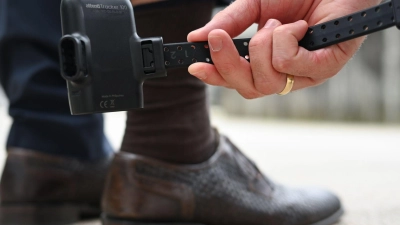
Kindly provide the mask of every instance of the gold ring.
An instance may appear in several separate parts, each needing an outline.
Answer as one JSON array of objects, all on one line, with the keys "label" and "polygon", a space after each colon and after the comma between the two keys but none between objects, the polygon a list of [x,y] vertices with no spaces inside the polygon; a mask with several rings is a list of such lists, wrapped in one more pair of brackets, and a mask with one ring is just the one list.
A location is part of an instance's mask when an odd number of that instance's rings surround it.
[{"label": "gold ring", "polygon": [[290,93],[290,92],[292,89],[294,85],[294,76],[292,75],[286,74],[287,76],[287,82],[285,88],[279,93],[277,94],[280,95],[285,95],[289,93]]}]

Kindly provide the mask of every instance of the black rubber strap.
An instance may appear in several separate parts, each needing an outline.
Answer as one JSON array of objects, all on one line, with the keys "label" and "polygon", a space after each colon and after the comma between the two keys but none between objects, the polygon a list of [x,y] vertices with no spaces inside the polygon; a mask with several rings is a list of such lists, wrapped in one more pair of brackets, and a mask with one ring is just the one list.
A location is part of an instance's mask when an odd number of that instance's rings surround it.
[{"label": "black rubber strap", "polygon": [[[166,68],[183,67],[188,66],[196,62],[200,62],[213,63],[211,57],[209,47],[207,42],[198,42],[192,43],[184,42],[182,43],[164,44],[164,56],[165,64]],[[233,41],[240,55],[248,60],[249,60],[249,53],[248,46],[251,39],[234,39]]]},{"label": "black rubber strap", "polygon": [[[316,50],[375,32],[388,28],[396,24],[395,19],[392,2],[386,2],[377,6],[364,10],[336,19],[310,27],[306,35],[299,43],[299,45],[309,50]],[[186,67],[195,62],[200,62],[213,63],[210,55],[210,51],[207,42],[185,43],[164,44],[164,59],[166,68],[182,67]],[[233,39],[234,43],[240,55],[248,60],[249,60],[249,55],[248,46],[251,39]]]},{"label": "black rubber strap", "polygon": [[309,50],[316,50],[335,44],[359,37],[385,29],[395,25],[395,21],[392,2],[387,2],[377,6],[361,11],[333,20],[310,27],[306,35],[299,43],[299,45]]}]

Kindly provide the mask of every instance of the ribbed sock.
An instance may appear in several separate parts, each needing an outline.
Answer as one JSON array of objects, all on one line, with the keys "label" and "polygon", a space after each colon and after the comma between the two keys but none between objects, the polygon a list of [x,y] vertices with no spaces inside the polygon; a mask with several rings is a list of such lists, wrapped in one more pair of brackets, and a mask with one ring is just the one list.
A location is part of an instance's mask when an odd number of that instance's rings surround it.
[{"label": "ribbed sock", "polygon": [[[151,80],[147,80],[144,85],[144,94],[145,108],[128,112],[126,128],[121,150],[147,156],[174,163],[198,163],[207,160],[215,151],[217,143],[217,135],[210,124],[205,84],[196,78],[188,74],[187,69],[172,69],[168,71],[168,77]],[[188,33],[193,30],[205,25],[210,20],[214,1],[164,1],[134,8],[138,34],[142,37],[162,36],[165,43],[184,42]]]}]

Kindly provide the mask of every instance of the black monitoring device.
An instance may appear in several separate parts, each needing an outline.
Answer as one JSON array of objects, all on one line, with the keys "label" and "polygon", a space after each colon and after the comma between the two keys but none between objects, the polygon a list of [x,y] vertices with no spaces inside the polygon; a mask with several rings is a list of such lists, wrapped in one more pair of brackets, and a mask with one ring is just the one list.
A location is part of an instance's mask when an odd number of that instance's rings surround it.
[{"label": "black monitoring device", "polygon": [[[146,79],[163,77],[167,76],[167,69],[175,67],[186,67],[195,62],[213,63],[210,54],[207,42],[163,44],[162,37],[141,38],[137,35],[133,10],[130,0],[61,0],[61,14],[63,35],[59,46],[61,70],[61,75],[67,82],[70,107],[72,115],[133,110],[131,109],[143,108],[143,96],[142,85]],[[330,21],[310,27],[304,38],[298,44],[309,50],[315,50],[378,31],[391,27],[395,25],[400,29],[400,0],[392,0],[392,1]],[[233,39],[240,55],[250,61],[248,49],[250,39]]]}]

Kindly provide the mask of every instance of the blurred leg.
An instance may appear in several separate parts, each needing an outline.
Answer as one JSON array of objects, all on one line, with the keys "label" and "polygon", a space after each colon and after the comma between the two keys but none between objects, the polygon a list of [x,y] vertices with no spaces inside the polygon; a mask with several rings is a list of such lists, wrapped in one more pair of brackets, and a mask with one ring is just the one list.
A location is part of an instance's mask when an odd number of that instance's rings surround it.
[{"label": "blurred leg", "polygon": [[0,4],[0,79],[10,103],[9,112],[13,121],[7,144],[8,147],[20,147],[55,155],[68,156],[85,160],[94,160],[103,158],[113,152],[103,132],[103,115],[71,116],[69,110],[66,86],[59,73],[58,52],[57,46],[61,35],[60,14],[60,1],[42,0],[36,1],[14,0],[2,0]]},{"label": "blurred leg", "polygon": [[8,153],[0,184],[0,224],[5,225],[23,224],[28,225],[43,225],[70,224],[85,218],[100,217],[100,200],[103,190],[105,178],[113,151],[103,132],[103,115],[71,116],[69,110],[66,86],[59,73],[58,52],[58,43],[61,36],[60,11],[60,0],[38,0],[34,1],[18,0],[0,0],[0,75],[1,83],[10,102],[9,113],[14,120],[9,135],[7,145]]}]

